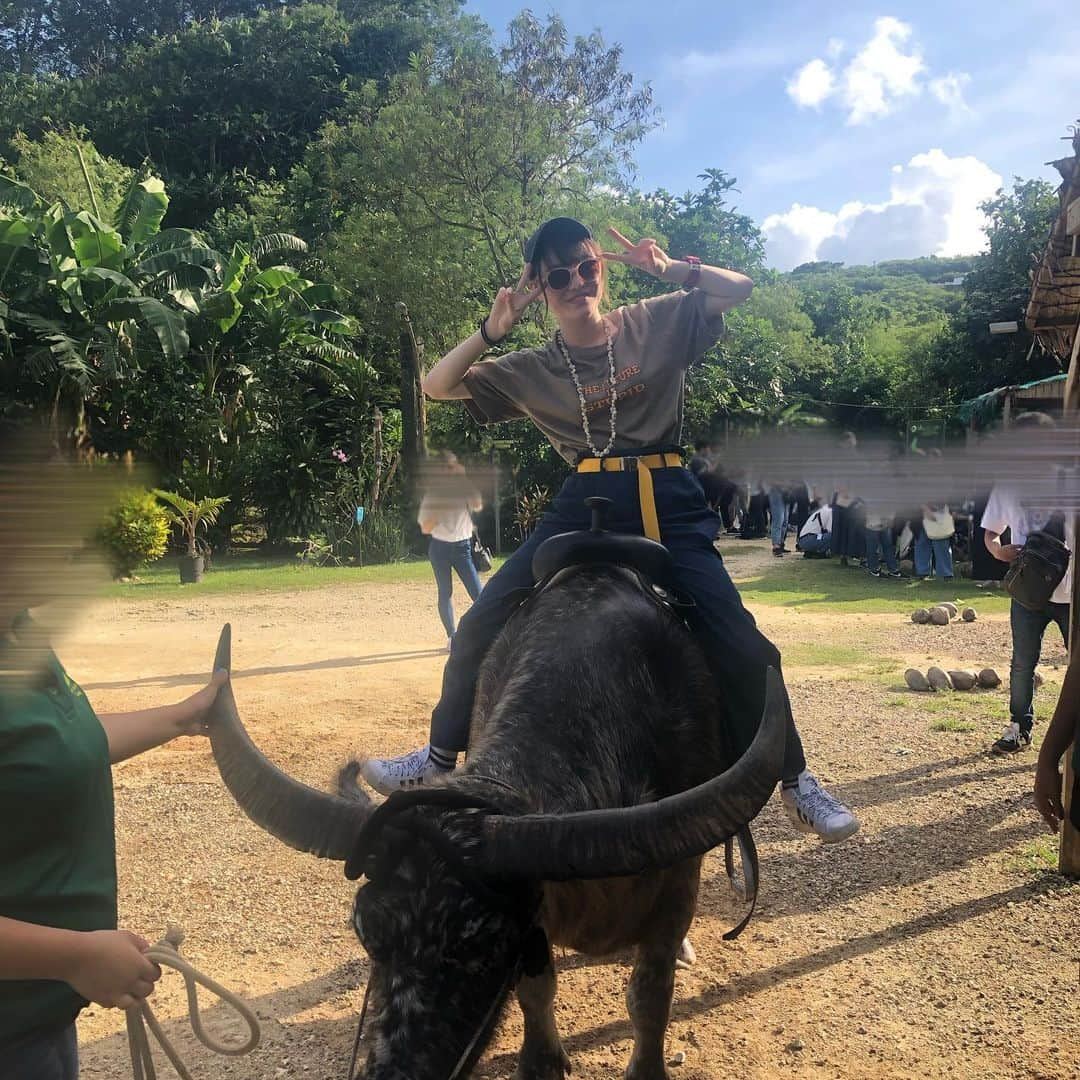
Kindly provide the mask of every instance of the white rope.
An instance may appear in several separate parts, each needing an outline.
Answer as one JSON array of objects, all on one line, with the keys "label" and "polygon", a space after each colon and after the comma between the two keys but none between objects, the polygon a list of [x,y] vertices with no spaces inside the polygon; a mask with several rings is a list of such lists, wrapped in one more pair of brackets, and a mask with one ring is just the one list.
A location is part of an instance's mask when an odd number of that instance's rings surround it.
[{"label": "white rope", "polygon": [[[148,950],[146,958],[158,964],[171,967],[183,976],[187,993],[189,1020],[196,1037],[214,1053],[229,1056],[240,1056],[252,1052],[260,1042],[261,1030],[254,1012],[240,997],[199,971],[179,955],[179,948],[184,939],[183,929],[170,923],[164,938]],[[147,1032],[148,1027],[169,1059],[180,1080],[194,1080],[166,1035],[146,1000],[127,1011],[126,1018],[134,1080],[157,1080]],[[233,1008],[248,1027],[249,1035],[243,1044],[220,1042],[212,1037],[203,1026],[196,991],[197,984],[205,987]]]}]

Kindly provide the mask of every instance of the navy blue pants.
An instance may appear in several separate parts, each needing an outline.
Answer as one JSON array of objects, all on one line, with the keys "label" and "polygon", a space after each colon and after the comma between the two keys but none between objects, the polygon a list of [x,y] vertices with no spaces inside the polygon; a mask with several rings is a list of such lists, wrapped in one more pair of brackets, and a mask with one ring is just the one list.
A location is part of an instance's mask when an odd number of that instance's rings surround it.
[{"label": "navy blue pants", "polygon": [[76,1028],[73,1022],[59,1029],[29,1038],[13,1047],[0,1047],[0,1074],[8,1080],[77,1080],[79,1073]]},{"label": "navy blue pants", "polygon": [[868,526],[865,530],[867,568],[872,573],[876,573],[880,568],[881,557],[883,556],[888,571],[896,573],[899,569],[899,565],[896,553],[896,543],[892,528],[873,529]]},{"label": "navy blue pants", "polygon": [[1045,632],[1052,621],[1060,630],[1064,644],[1068,642],[1069,604],[1050,603],[1044,611],[1031,611],[1013,599],[1010,610],[1012,653],[1010,672],[1010,718],[1026,732],[1030,732],[1034,722],[1034,675],[1040,656]]},{"label": "navy blue pants", "polygon": [[[723,716],[733,753],[740,754],[751,744],[763,712],[766,668],[780,669],[780,653],[756,627],[712,542],[719,529],[719,518],[708,507],[700,483],[684,468],[669,468],[652,472],[662,539],[675,561],[675,586],[696,601],[695,628],[723,696],[717,713]],[[535,585],[531,567],[534,552],[545,539],[565,531],[587,529],[591,521],[583,500],[597,495],[614,501],[606,522],[610,530],[641,535],[643,531],[638,499],[638,481],[634,471],[571,475],[530,537],[487,582],[479,599],[461,619],[444,673],[442,696],[432,715],[431,744],[445,750],[462,751],[467,748],[470,719],[480,664],[517,602],[516,591]],[[792,779],[806,767],[803,749],[788,705],[787,742],[783,778]]]},{"label": "navy blue pants", "polygon": [[472,555],[472,539],[453,542],[442,541],[432,538],[429,545],[429,559],[433,569],[438,591],[438,611],[448,637],[453,638],[455,631],[455,618],[452,600],[453,583],[452,572],[456,571],[471,599],[475,601],[481,592],[482,586]]}]

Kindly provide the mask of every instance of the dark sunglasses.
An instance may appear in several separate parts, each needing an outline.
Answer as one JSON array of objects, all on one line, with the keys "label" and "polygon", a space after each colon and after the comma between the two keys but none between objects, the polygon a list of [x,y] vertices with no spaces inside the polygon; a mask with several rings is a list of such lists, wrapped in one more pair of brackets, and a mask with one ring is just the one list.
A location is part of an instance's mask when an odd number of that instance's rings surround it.
[{"label": "dark sunglasses", "polygon": [[546,279],[546,286],[555,291],[562,291],[570,285],[575,270],[583,282],[593,282],[599,279],[601,267],[601,259],[594,257],[589,257],[570,267],[559,267],[551,270]]}]

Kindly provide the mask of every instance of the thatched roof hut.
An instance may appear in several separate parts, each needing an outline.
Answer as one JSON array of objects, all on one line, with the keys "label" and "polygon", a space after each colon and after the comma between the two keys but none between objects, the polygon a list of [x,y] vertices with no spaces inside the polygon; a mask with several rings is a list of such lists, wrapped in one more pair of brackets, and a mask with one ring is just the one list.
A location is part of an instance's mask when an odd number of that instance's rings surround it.
[{"label": "thatched roof hut", "polygon": [[1035,273],[1030,301],[1026,311],[1025,323],[1043,349],[1058,357],[1065,365],[1071,360],[1077,343],[1080,324],[1080,124],[1072,136],[1073,155],[1051,163],[1063,177],[1063,183],[1059,189],[1060,211]]}]

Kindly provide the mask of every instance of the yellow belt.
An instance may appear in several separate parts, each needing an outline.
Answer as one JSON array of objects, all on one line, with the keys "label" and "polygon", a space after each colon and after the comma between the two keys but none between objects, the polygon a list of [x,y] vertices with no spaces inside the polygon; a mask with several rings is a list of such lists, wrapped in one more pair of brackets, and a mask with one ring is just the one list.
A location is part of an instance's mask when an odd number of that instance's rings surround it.
[{"label": "yellow belt", "polygon": [[657,542],[661,541],[660,530],[651,471],[655,469],[682,467],[682,457],[676,453],[585,458],[577,464],[576,471],[580,473],[597,473],[603,471],[625,471],[636,469],[638,478],[639,500],[644,532],[647,537]]}]

